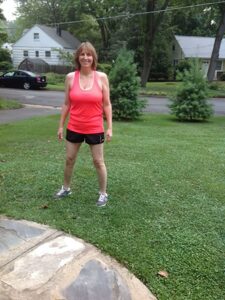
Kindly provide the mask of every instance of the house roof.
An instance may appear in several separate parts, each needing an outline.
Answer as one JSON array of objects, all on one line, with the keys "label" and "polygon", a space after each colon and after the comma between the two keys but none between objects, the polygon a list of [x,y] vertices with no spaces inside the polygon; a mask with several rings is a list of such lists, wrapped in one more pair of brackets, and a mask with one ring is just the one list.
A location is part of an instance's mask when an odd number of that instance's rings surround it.
[{"label": "house roof", "polygon": [[67,31],[61,30],[60,31],[60,36],[57,32],[57,30],[55,27],[51,27],[44,25],[38,25],[37,23],[36,27],[37,26],[58,43],[64,48],[75,49],[80,45],[80,41]]},{"label": "house roof", "polygon": [[[190,36],[183,36],[175,35],[175,37],[182,50],[185,57],[193,57],[209,59],[211,58],[211,56],[214,44],[215,38],[211,37]],[[219,59],[225,59],[225,39],[223,39],[221,43],[219,54]]]}]

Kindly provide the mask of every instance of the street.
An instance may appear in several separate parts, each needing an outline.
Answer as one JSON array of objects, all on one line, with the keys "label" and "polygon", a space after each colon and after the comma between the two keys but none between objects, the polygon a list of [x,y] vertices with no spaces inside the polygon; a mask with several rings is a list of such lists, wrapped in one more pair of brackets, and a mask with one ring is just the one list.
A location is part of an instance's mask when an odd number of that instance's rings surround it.
[{"label": "street", "polygon": [[[60,107],[63,103],[64,99],[64,92],[60,91],[36,90],[11,89],[5,88],[0,88],[0,97],[7,99],[12,99],[17,100],[22,103],[25,104],[45,106],[56,108]],[[141,98],[147,99],[147,105],[145,109],[146,112],[168,114],[169,112],[168,106],[169,102],[168,98],[158,97],[153,97],[141,96]],[[213,104],[214,111],[216,115],[225,115],[225,98],[213,98],[208,101]]]}]

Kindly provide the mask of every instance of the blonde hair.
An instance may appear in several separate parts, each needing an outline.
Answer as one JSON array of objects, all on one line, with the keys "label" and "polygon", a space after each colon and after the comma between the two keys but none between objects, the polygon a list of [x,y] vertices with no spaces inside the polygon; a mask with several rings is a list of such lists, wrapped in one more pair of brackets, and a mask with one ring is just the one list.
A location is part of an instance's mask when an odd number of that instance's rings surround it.
[{"label": "blonde hair", "polygon": [[96,70],[97,66],[97,63],[98,59],[96,51],[93,45],[89,42],[83,42],[78,48],[75,53],[75,64],[78,70],[79,69],[80,71],[81,67],[79,60],[79,57],[83,50],[90,52],[93,57],[92,69],[95,70]]}]

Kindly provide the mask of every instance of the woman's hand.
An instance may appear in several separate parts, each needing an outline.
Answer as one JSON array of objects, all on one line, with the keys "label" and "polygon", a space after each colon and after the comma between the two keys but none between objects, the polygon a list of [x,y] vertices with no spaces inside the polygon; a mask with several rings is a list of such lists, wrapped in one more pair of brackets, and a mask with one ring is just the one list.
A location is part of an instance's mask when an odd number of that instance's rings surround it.
[{"label": "woman's hand", "polygon": [[63,137],[63,127],[59,127],[57,134],[59,140],[62,141]]},{"label": "woman's hand", "polygon": [[112,129],[107,129],[106,134],[106,141],[109,142],[111,141],[112,137]]}]

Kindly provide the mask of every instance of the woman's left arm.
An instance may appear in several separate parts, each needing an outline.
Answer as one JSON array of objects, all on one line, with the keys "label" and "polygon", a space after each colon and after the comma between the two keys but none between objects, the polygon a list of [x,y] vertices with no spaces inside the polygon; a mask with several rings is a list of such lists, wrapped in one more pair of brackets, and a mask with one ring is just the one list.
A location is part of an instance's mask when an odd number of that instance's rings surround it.
[{"label": "woman's left arm", "polygon": [[101,77],[103,96],[103,108],[106,119],[107,124],[106,139],[108,141],[110,141],[112,137],[112,107],[110,99],[110,91],[108,78],[106,74],[105,73],[101,73]]}]

